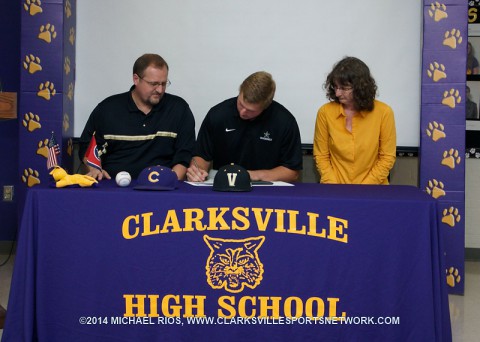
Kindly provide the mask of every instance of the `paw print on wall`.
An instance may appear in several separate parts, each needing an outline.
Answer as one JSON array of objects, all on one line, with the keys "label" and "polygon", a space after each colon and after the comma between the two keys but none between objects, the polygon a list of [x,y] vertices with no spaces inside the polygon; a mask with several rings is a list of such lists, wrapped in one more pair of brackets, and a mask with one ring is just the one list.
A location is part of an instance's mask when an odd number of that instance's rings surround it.
[{"label": "paw print on wall", "polygon": [[458,209],[453,207],[449,207],[451,208],[446,208],[443,210],[441,222],[446,224],[453,228],[455,224],[461,221],[461,216],[459,213]]},{"label": "paw print on wall", "polygon": [[457,268],[451,267],[447,270],[446,271],[446,280],[448,285],[453,288],[454,287],[461,281],[461,276],[459,275],[459,271]]},{"label": "paw print on wall", "polygon": [[452,148],[448,151],[444,151],[443,156],[443,160],[442,158],[441,164],[448,167],[452,169],[455,169],[455,165],[456,165],[460,164],[461,160],[460,154],[458,150]]},{"label": "paw print on wall", "polygon": [[64,132],[67,132],[70,126],[69,123],[69,115],[66,113],[64,113],[63,118],[63,128]]},{"label": "paw print on wall", "polygon": [[43,11],[42,7],[41,6],[41,1],[39,0],[26,0],[23,6],[25,10],[26,11],[30,14],[29,15],[33,16],[39,13],[42,13]]},{"label": "paw print on wall", "polygon": [[432,62],[434,63],[430,63],[429,68],[427,71],[427,74],[430,79],[431,77],[433,81],[436,82],[441,81],[439,80],[447,78],[447,74],[445,72],[445,67],[444,65],[437,62]]},{"label": "paw print on wall", "polygon": [[37,96],[44,98],[46,100],[50,100],[52,96],[56,95],[56,91],[54,85],[54,84],[49,81],[44,82],[46,83],[41,83],[39,86],[39,91],[37,92]]},{"label": "paw print on wall", "polygon": [[38,148],[36,152],[37,154],[42,156],[46,158],[48,158],[48,144],[49,140],[47,139],[44,140],[39,142],[38,144]]},{"label": "paw print on wall", "polygon": [[71,18],[70,17],[72,14],[71,4],[69,0],[67,0],[65,3],[65,14],[67,18]]},{"label": "paw print on wall", "polygon": [[71,5],[70,0],[66,0],[68,1],[65,1],[65,16],[66,14],[67,18],[70,18],[72,15],[72,3]]},{"label": "paw print on wall", "polygon": [[429,180],[428,184],[426,188],[426,192],[434,198],[437,199],[441,197],[446,195],[445,191],[443,190],[444,188],[444,184],[440,181],[433,179],[434,180]]},{"label": "paw print on wall", "polygon": [[37,129],[41,128],[40,120],[39,116],[31,112],[24,114],[24,118],[22,121],[23,126],[28,129],[29,132],[32,132]]},{"label": "paw print on wall", "polygon": [[438,141],[438,140],[446,137],[446,135],[444,132],[444,125],[435,121],[431,122],[430,122],[426,131],[427,136],[431,137],[434,142]]},{"label": "paw print on wall", "polygon": [[64,67],[65,75],[68,75],[70,73],[71,69],[71,64],[70,59],[67,55],[67,57],[65,57],[64,62]]},{"label": "paw print on wall", "polygon": [[75,41],[75,30],[72,26],[72,28],[70,28],[69,35],[69,41],[72,46],[74,45]]},{"label": "paw print on wall", "polygon": [[74,93],[74,87],[73,83],[70,83],[68,87],[67,97],[68,97],[70,101],[73,101]]},{"label": "paw print on wall", "polygon": [[453,28],[452,30],[448,31],[446,31],[444,36],[445,38],[443,42],[443,45],[447,46],[453,49],[456,49],[457,45],[462,43],[463,39],[460,30]]},{"label": "paw print on wall", "polygon": [[54,25],[47,23],[46,25],[42,25],[40,28],[40,32],[38,36],[38,38],[48,43],[51,43],[53,38],[54,39],[55,39],[57,35]]},{"label": "paw print on wall", "polygon": [[28,187],[32,187],[36,185],[40,184],[39,175],[38,171],[28,168],[29,169],[25,169],[23,174],[22,177],[22,182],[25,183]]},{"label": "paw print on wall", "polygon": [[439,21],[448,17],[447,8],[445,4],[441,4],[438,2],[434,2],[436,3],[432,3],[428,12],[429,16],[433,18],[435,22],[439,22]]},{"label": "paw print on wall", "polygon": [[24,69],[28,71],[31,75],[38,71],[41,71],[42,69],[40,58],[35,56],[32,54],[28,55],[26,55],[23,64]]},{"label": "paw print on wall", "polygon": [[449,89],[451,90],[446,90],[443,95],[442,105],[448,106],[449,107],[453,109],[456,107],[456,104],[460,104],[462,99],[461,98],[459,91],[453,88]]},{"label": "paw print on wall", "polygon": [[70,139],[68,139],[67,144],[67,154],[70,156],[72,156],[73,152],[73,141],[70,137]]}]

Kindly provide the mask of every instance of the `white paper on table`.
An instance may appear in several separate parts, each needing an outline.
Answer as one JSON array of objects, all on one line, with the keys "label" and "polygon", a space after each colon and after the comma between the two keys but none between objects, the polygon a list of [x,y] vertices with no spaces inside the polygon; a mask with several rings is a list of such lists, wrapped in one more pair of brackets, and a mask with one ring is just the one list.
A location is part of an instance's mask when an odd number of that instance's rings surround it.
[{"label": "white paper on table", "polygon": [[[281,181],[274,181],[276,182],[272,182],[272,184],[256,184],[253,182],[252,181],[252,186],[294,186],[294,184],[289,183]],[[185,183],[195,186],[213,186],[213,178],[210,178],[203,182],[195,182],[185,181]]]}]

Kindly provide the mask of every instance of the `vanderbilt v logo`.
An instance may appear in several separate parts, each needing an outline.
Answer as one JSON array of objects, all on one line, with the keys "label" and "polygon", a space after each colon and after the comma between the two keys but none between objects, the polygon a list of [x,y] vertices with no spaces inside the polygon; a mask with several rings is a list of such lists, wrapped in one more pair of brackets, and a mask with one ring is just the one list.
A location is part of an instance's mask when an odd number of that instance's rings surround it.
[{"label": "vanderbilt v logo", "polygon": [[238,173],[227,173],[228,180],[229,186],[234,187],[235,185],[237,174]]}]

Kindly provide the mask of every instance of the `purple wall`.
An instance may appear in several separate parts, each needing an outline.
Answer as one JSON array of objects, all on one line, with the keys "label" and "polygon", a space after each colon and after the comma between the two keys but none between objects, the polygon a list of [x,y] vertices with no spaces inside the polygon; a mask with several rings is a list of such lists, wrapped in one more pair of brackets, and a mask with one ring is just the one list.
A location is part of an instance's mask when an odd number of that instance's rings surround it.
[{"label": "purple wall", "polygon": [[17,120],[0,121],[0,143],[3,148],[0,169],[0,190],[3,194],[4,185],[14,185],[14,201],[8,202],[0,201],[0,240],[13,240],[28,188],[49,180],[48,171],[46,167],[45,142],[50,138],[52,130],[62,149],[58,163],[70,172],[73,164],[73,111],[75,56],[76,0],[15,1],[11,0],[0,0],[0,22],[9,24],[3,28],[0,49],[0,78],[4,91],[14,92],[18,93]]},{"label": "purple wall", "polygon": [[[3,25],[0,49],[0,81],[2,85],[2,90],[9,92],[19,92],[20,74],[19,75],[20,35],[20,19],[21,1],[0,0],[0,22],[9,24]],[[2,161],[0,164],[0,190],[3,196],[3,185],[14,185],[18,190],[18,120],[2,120],[0,123],[0,146],[8,148],[2,148]],[[17,224],[17,206],[18,202],[14,194],[14,201],[8,202],[0,201],[0,241],[5,240],[14,240]]]}]

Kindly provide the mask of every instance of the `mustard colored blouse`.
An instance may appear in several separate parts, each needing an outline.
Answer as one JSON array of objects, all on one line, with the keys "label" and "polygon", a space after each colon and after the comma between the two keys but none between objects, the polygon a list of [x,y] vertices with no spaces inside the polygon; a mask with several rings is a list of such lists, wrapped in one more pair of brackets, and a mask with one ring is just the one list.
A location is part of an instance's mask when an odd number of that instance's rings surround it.
[{"label": "mustard colored blouse", "polygon": [[375,100],[373,112],[361,112],[352,118],[352,133],[346,129],[346,117],[342,105],[335,102],[331,102],[324,105],[318,110],[315,127],[313,153],[316,166],[321,178],[320,183],[355,184],[388,184],[388,175],[395,162],[396,156],[396,131],[393,110],[385,103]]}]

